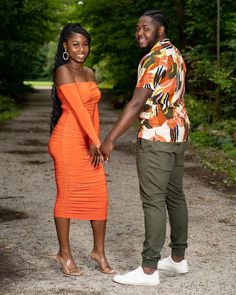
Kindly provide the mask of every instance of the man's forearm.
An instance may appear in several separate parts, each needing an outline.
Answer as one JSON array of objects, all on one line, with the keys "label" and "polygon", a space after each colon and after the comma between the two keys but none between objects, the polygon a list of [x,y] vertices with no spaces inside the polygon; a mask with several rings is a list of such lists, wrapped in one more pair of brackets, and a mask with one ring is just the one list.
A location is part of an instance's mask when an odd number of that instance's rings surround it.
[{"label": "man's forearm", "polygon": [[127,105],[121,115],[119,119],[115,124],[111,131],[107,135],[106,139],[111,142],[115,142],[117,138],[118,138],[131,126],[134,121],[138,116],[146,101],[148,97],[152,96],[152,91],[151,89],[143,88],[135,88],[133,96],[131,100]]},{"label": "man's forearm", "polygon": [[129,103],[124,110],[121,116],[107,136],[107,139],[112,140],[110,141],[114,142],[131,126],[135,119],[137,119],[139,112],[140,108],[138,105],[134,105],[130,103]]}]

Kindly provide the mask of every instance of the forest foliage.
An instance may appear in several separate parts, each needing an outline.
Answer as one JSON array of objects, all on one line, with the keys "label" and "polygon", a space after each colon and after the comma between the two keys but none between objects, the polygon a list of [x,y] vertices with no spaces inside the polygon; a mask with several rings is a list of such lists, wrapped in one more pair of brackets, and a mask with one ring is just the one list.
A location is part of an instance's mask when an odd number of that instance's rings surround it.
[{"label": "forest foliage", "polygon": [[[137,46],[134,36],[137,19],[147,9],[153,8],[162,10],[167,16],[169,20],[169,28],[168,35],[173,43],[182,51],[188,68],[187,85],[187,91],[190,95],[189,108],[196,108],[195,102],[200,102],[201,110],[204,114],[194,121],[192,126],[197,127],[201,122],[211,123],[222,118],[226,119],[234,117],[236,106],[236,2],[232,0],[220,1],[220,65],[217,61],[217,33],[217,0],[212,1],[202,0],[173,0],[167,1],[137,0],[86,0],[82,1],[66,0],[2,0],[0,6],[1,28],[0,55],[0,93],[13,94],[18,91],[25,79],[50,79],[58,35],[61,28],[66,22],[73,21],[79,22],[89,30],[92,36],[92,46],[89,63],[96,71],[99,79],[109,81],[117,92],[123,94],[124,100],[129,100],[136,82],[137,66],[142,53]],[[220,103],[217,102],[217,96],[220,91]]]},{"label": "forest foliage", "polygon": [[[48,44],[51,40],[55,40],[62,23],[65,23],[70,12],[73,6],[68,4],[70,1],[54,0],[1,0],[0,5],[0,30],[1,34],[0,43],[0,93],[15,96],[22,89],[24,80],[30,76],[37,66],[40,51],[44,50],[45,54],[42,58],[44,59],[46,54]],[[42,66],[38,68],[38,74],[44,70]]]},{"label": "forest foliage", "polygon": [[[146,9],[158,9],[164,12],[169,20],[168,38],[182,51],[187,67],[186,102],[191,124],[191,140],[194,145],[199,148],[198,152],[202,154],[206,167],[223,172],[229,175],[230,181],[236,182],[236,120],[235,116],[236,110],[236,1],[230,0],[219,1],[195,0],[181,0],[159,1],[142,0],[138,1],[133,0],[107,1],[85,0],[83,5],[78,8],[75,15],[90,30],[93,39],[90,62],[90,66],[94,67],[101,80],[107,80],[114,84],[113,90],[126,102],[130,99],[136,82],[138,62],[143,53],[139,49],[134,38],[137,19]],[[219,54],[217,57],[217,20],[219,24]],[[224,152],[219,155],[219,160],[211,149],[219,148]],[[199,150],[204,147],[204,153]],[[210,151],[205,153],[207,147]]]},{"label": "forest foliage", "polygon": [[[113,86],[113,93],[125,102],[129,100],[136,83],[137,67],[142,53],[136,43],[134,35],[137,20],[146,9],[158,9],[163,11],[169,19],[168,38],[182,51],[187,67],[186,101],[191,121],[191,127],[195,132],[192,137],[197,145],[224,148],[235,150],[236,134],[236,121],[235,117],[236,107],[236,0],[230,0],[167,0],[162,1],[144,0],[85,0],[81,1],[69,0],[1,0],[0,7],[0,27],[1,31],[0,46],[0,95],[17,97],[23,86],[23,81],[27,79],[46,80],[51,79],[51,74],[59,31],[66,22],[80,22],[92,35],[92,46],[88,64],[95,69],[98,79],[107,82]],[[220,38],[219,54],[217,58],[217,16],[220,16]]]},{"label": "forest foliage", "polygon": [[[127,95],[126,99],[129,99],[136,81],[137,67],[141,53],[136,44],[134,36],[137,19],[146,9],[154,8],[162,10],[169,17],[169,30],[168,35],[173,43],[182,51],[188,68],[187,85],[187,92],[191,95],[191,99],[203,102],[203,110],[206,109],[204,115],[203,122],[210,123],[217,119],[233,117],[236,109],[236,12],[236,2],[232,0],[221,1],[220,12],[220,65],[217,61],[217,34],[216,30],[217,18],[217,1],[196,0],[176,1],[139,1],[131,0],[107,1],[85,0],[83,6],[78,9],[80,21],[90,29],[93,39],[93,47],[91,53],[91,65],[101,70],[101,79],[110,79],[114,85],[114,89]],[[217,118],[217,92],[220,88],[220,116]],[[194,128],[201,122],[194,122]]]}]

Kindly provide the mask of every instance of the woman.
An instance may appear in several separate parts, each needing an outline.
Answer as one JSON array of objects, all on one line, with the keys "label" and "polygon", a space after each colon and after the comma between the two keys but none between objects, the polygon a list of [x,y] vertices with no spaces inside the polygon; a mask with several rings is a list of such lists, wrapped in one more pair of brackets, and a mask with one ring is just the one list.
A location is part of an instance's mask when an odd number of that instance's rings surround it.
[{"label": "woman", "polygon": [[57,186],[57,194],[54,212],[54,216],[59,244],[59,251],[55,258],[59,264],[64,274],[72,276],[80,276],[83,274],[74,262],[70,248],[69,239],[70,218],[86,220],[90,220],[93,232],[94,242],[94,247],[89,257],[98,263],[102,272],[108,274],[114,274],[114,270],[110,268],[105,255],[104,246],[107,212],[107,205],[108,201],[106,181],[103,167],[101,163],[103,159],[100,151],[99,128],[98,102],[100,98],[100,93],[97,87],[93,71],[83,65],[90,51],[90,36],[88,32],[78,24],[69,23],[62,30],[60,36],[55,61],[52,93],[53,103],[53,109],[51,117],[51,135],[49,143],[49,152],[54,161],[56,182]]}]

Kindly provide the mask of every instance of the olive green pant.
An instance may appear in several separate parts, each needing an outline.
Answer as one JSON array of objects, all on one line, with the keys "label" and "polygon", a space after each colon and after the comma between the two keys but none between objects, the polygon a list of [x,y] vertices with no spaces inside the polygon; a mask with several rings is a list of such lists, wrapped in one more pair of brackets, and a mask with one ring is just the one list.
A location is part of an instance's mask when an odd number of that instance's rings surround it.
[{"label": "olive green pant", "polygon": [[171,255],[183,256],[187,247],[187,239],[188,217],[187,207],[183,187],[184,153],[188,145],[188,142],[178,143],[155,142],[148,140],[138,138],[136,159],[137,163],[137,170],[139,179],[140,193],[144,212],[145,234],[145,240],[143,245],[142,260],[142,266],[149,267],[156,269],[158,260],[161,258],[160,253],[164,245],[166,234],[166,207],[168,212],[171,231],[170,238]]}]

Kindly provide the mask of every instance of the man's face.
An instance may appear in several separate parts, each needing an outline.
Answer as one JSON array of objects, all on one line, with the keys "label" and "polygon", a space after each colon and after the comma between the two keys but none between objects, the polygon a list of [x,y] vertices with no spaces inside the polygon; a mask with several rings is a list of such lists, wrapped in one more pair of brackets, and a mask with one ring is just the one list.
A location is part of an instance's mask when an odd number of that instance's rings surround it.
[{"label": "man's face", "polygon": [[158,38],[158,27],[157,23],[154,22],[151,17],[147,16],[144,16],[139,19],[139,20],[136,27],[136,32],[135,36],[140,48],[152,48],[156,42],[157,43],[159,41]]}]

